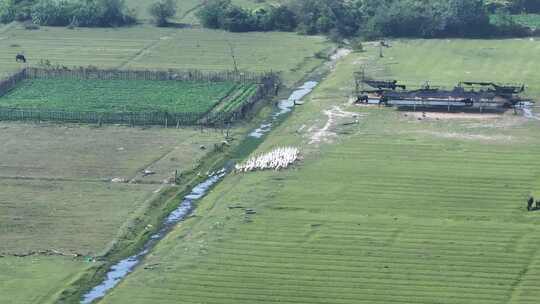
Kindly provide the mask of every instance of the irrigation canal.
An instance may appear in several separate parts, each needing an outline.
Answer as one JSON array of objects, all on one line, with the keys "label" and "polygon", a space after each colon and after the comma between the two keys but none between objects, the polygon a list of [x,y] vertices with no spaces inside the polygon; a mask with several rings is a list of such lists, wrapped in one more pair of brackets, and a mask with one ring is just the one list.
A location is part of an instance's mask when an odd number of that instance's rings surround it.
[{"label": "irrigation canal", "polygon": [[[175,225],[184,220],[194,209],[197,201],[206,195],[208,191],[220,181],[233,167],[233,162],[231,159],[226,167],[211,175],[204,181],[192,188],[189,194],[184,196],[179,206],[174,210],[165,218],[158,231],[149,238],[139,252],[122,260],[110,267],[103,281],[88,292],[84,294],[80,302],[82,304],[89,304],[103,297],[140,264],[143,259],[157,244],[162,239],[173,229]],[[313,91],[319,82],[311,80],[306,82],[291,93],[290,98],[279,101],[270,117],[248,135],[249,140],[262,142],[264,135],[268,133],[284,115],[292,111],[296,103]],[[258,146],[256,145],[249,145],[253,148],[251,152]]]},{"label": "irrigation canal", "polygon": [[[234,160],[232,159],[227,162],[227,165],[216,173],[210,175],[206,180],[192,188],[189,194],[183,197],[179,206],[174,210],[165,218],[157,232],[151,236],[148,240],[142,247],[139,252],[122,260],[110,267],[103,281],[84,294],[80,302],[82,304],[91,304],[105,296],[111,290],[115,287],[142,262],[143,258],[179,223],[183,221],[194,209],[197,202],[207,194],[210,189],[226,176],[234,166]],[[277,105],[268,119],[261,123],[259,127],[250,132],[245,140],[249,142],[246,146],[251,148],[243,152],[249,154],[255,150],[259,143],[263,141],[265,135],[291,112],[295,106],[306,96],[311,93],[321,79],[328,74],[337,61],[348,54],[348,50],[338,49],[327,64],[323,66],[323,71],[316,71],[309,76],[312,80],[307,81],[291,93],[287,99],[279,101]],[[540,117],[534,115],[529,107],[524,107],[523,110],[526,117],[540,120]]]}]

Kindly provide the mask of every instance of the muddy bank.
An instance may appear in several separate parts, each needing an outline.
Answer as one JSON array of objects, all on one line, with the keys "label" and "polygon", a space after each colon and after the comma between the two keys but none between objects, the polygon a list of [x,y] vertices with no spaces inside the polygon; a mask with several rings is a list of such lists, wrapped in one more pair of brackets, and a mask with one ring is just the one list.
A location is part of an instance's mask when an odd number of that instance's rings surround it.
[{"label": "muddy bank", "polygon": [[98,299],[102,298],[107,292],[113,288],[135,268],[156,244],[172,230],[176,224],[180,222],[193,210],[196,202],[205,195],[210,188],[226,175],[227,169],[224,168],[218,172],[211,175],[204,181],[193,188],[190,193],[183,198],[180,205],[167,216],[158,232],[152,234],[139,253],[128,257],[111,266],[104,280],[83,296],[83,298],[80,303],[85,304],[91,303]]},{"label": "muddy bank", "polygon": [[303,80],[299,86],[293,90],[288,97],[289,98],[279,100],[276,105],[277,109],[274,111],[269,119],[264,121],[260,126],[249,134],[250,137],[259,139],[271,131],[275,124],[280,122],[284,116],[292,111],[296,105],[303,104],[302,99],[312,92],[323,78],[327,76],[335,67],[338,61],[350,54],[353,50],[342,48],[338,48],[329,57],[329,61],[325,62],[322,66],[315,70]]},{"label": "muddy bank", "polygon": [[[126,258],[111,266],[107,272],[104,280],[85,294],[80,302],[82,304],[89,304],[105,296],[107,292],[114,288],[124,278],[136,268],[155,245],[173,229],[175,225],[184,220],[191,212],[195,208],[196,202],[206,195],[208,191],[221,179],[225,176],[232,167],[229,166],[211,175],[204,181],[193,188],[190,193],[183,197],[179,206],[168,215],[163,222],[158,232],[152,235],[139,252]],[[308,81],[292,92],[288,99],[280,101],[272,114],[269,122],[264,122],[257,128],[249,133],[248,137],[259,139],[269,132],[280,117],[292,111],[295,102],[300,100],[309,94],[316,86],[319,83],[315,81]],[[232,165],[235,161],[228,161]]]},{"label": "muddy bank", "polygon": [[292,111],[296,104],[300,101],[306,96],[311,93],[318,83],[317,81],[308,81],[293,91],[289,98],[281,100],[277,102],[277,108],[271,116],[269,120],[265,121],[256,129],[249,133],[249,137],[260,138],[272,130],[272,128],[277,120],[283,115],[288,113]]},{"label": "muddy bank", "polygon": [[535,115],[531,107],[528,107],[526,106],[521,109],[523,111],[523,115],[527,118],[535,120],[540,120],[540,117],[537,115]]}]

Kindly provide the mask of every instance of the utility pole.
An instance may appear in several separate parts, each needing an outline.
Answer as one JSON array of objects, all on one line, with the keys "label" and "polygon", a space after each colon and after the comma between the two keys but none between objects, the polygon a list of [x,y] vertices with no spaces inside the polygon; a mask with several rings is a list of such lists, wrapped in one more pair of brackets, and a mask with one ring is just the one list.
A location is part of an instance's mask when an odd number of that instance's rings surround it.
[{"label": "utility pole", "polygon": [[230,54],[233,62],[234,72],[237,73],[239,72],[237,61],[235,53],[235,50],[233,44],[229,41],[226,42],[228,43],[230,50]]}]

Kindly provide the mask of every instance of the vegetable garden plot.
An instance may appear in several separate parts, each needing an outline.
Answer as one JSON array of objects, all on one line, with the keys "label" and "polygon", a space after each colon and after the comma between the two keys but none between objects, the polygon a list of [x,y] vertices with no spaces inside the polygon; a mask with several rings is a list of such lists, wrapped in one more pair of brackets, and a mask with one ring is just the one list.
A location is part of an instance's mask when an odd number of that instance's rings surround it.
[{"label": "vegetable garden plot", "polygon": [[232,82],[188,82],[166,81],[124,80],[87,80],[59,79],[37,79],[25,80],[9,93],[0,98],[0,107],[70,111],[117,112],[140,112],[205,113],[233,90],[236,85]]},{"label": "vegetable garden plot", "polygon": [[228,95],[225,99],[212,110],[212,113],[228,113],[232,112],[246,103],[250,99],[248,98],[252,96],[256,93],[257,89],[257,85],[253,83],[238,85],[232,93]]},{"label": "vegetable garden plot", "polygon": [[162,125],[166,126],[195,125],[221,125],[245,118],[254,104],[275,92],[280,83],[278,75],[271,73],[260,74],[250,73],[215,72],[205,73],[193,70],[187,71],[170,70],[166,71],[136,71],[87,69],[81,68],[72,70],[59,68],[45,69],[30,68],[24,69],[0,82],[0,120],[11,120],[52,121],[90,123],[111,123],[135,125]]}]

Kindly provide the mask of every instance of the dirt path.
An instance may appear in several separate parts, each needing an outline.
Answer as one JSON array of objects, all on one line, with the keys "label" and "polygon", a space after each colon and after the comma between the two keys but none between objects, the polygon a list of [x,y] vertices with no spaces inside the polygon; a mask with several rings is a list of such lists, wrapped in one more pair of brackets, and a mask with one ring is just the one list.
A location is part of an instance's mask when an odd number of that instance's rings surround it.
[{"label": "dirt path", "polygon": [[151,42],[144,47],[142,49],[135,53],[135,55],[129,58],[123,62],[118,66],[117,65],[117,69],[124,69],[130,64],[140,59],[145,55],[149,53],[151,49],[154,49],[161,42],[163,37],[161,37],[157,40],[155,40]]},{"label": "dirt path", "polygon": [[497,119],[501,118],[502,116],[501,114],[473,113],[457,113],[449,112],[451,113],[443,112],[412,112],[403,112],[403,116],[408,117],[425,119],[446,120],[479,120],[483,121]]},{"label": "dirt path", "polygon": [[181,21],[192,13],[199,9],[200,8],[208,3],[208,1],[206,0],[202,0],[201,3],[185,11],[185,12],[177,19]]},{"label": "dirt path", "polygon": [[118,67],[117,65],[117,69],[124,69],[128,67],[128,65],[139,60],[140,59],[144,56],[148,54],[160,44],[161,42],[173,39],[178,33],[178,32],[170,36],[162,36],[157,39],[158,40],[153,40],[140,50],[138,51],[131,57],[122,62]]},{"label": "dirt path", "polygon": [[16,22],[12,22],[6,25],[2,28],[0,30],[0,34],[2,34],[12,29],[16,24]]}]

